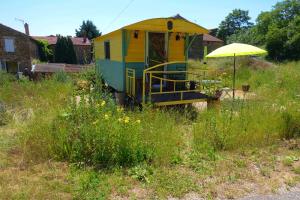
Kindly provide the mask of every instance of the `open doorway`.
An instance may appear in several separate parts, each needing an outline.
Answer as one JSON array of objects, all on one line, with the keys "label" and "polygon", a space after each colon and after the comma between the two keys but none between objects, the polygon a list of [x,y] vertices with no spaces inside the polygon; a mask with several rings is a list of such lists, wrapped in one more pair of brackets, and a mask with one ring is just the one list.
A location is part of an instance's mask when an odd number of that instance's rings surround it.
[{"label": "open doorway", "polygon": [[[155,32],[148,32],[146,38],[146,58],[147,58],[146,62],[147,68],[153,67],[153,66],[164,63],[168,61],[167,46],[168,48],[168,35],[167,33]],[[165,73],[157,73],[156,72],[155,77],[151,78],[152,77],[146,77],[146,79],[150,78],[149,82],[151,83],[151,88],[152,86],[153,91],[159,90],[161,87],[163,91],[164,90],[166,86],[166,81],[161,79],[161,78],[165,79],[167,77]],[[155,68],[155,71],[166,71],[168,67],[163,65],[159,67]],[[161,77],[159,78],[154,78],[156,77]]]},{"label": "open doorway", "polygon": [[147,43],[147,66],[150,67],[166,62],[167,62],[167,34],[163,33],[155,32],[148,32]]},{"label": "open doorway", "polygon": [[5,65],[6,67],[7,72],[10,73],[15,73],[19,72],[19,67],[17,62],[10,61],[6,61]]}]

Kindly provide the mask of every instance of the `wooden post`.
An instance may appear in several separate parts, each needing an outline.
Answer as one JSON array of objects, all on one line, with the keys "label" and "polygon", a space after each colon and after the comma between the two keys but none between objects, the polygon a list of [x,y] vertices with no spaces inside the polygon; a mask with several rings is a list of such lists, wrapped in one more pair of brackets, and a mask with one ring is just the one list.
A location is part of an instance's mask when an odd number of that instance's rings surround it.
[{"label": "wooden post", "polygon": [[236,71],[236,57],[234,53],[234,64],[233,79],[233,101],[235,98],[235,85]]}]

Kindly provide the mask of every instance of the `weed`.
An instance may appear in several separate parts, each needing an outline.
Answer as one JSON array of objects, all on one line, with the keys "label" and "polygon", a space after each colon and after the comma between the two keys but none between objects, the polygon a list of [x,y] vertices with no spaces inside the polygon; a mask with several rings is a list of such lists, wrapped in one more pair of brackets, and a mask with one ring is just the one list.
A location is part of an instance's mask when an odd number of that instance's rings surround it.
[{"label": "weed", "polygon": [[128,175],[137,180],[145,183],[149,183],[150,182],[149,179],[149,175],[150,177],[153,173],[153,169],[152,169],[149,167],[145,165],[139,165],[134,167],[130,169],[129,168]]},{"label": "weed", "polygon": [[71,80],[69,75],[65,72],[64,71],[61,71],[54,73],[53,78],[53,80],[58,82],[65,83]]},{"label": "weed", "polygon": [[196,177],[183,171],[174,169],[174,168],[171,170],[162,168],[160,169],[154,170],[153,176],[151,177],[150,182],[150,187],[155,188],[156,194],[160,200],[161,199],[165,199],[168,195],[171,195],[175,197],[181,197],[185,194],[189,192],[194,191],[196,192],[200,190],[200,186],[197,184]]},{"label": "weed", "polygon": [[1,101],[0,103],[0,126],[6,125],[10,120],[9,118],[10,118],[9,114],[7,112],[3,103]]},{"label": "weed", "polygon": [[103,200],[108,198],[111,188],[107,183],[107,178],[106,176],[96,172],[92,170],[88,170],[82,171],[74,170],[72,175],[70,179],[75,182],[76,182],[76,188],[74,188],[74,198],[77,199],[103,199]]},{"label": "weed", "polygon": [[293,169],[294,173],[300,175],[300,166],[295,166]]},{"label": "weed", "polygon": [[291,139],[300,136],[300,114],[298,113],[296,113],[297,115],[287,112],[284,112],[282,115],[283,120],[282,137],[282,138],[287,139]]},{"label": "weed", "polygon": [[285,166],[292,166],[294,162],[299,160],[300,159],[294,156],[286,156],[282,161]]}]

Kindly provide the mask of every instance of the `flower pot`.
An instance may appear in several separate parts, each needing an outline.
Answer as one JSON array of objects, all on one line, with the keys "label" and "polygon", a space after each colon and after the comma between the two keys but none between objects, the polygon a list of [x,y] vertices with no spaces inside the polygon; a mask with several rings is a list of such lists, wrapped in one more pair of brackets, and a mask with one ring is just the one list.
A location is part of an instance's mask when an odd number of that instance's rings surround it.
[{"label": "flower pot", "polygon": [[250,86],[249,84],[245,84],[247,85],[242,85],[242,88],[243,92],[249,92]]}]

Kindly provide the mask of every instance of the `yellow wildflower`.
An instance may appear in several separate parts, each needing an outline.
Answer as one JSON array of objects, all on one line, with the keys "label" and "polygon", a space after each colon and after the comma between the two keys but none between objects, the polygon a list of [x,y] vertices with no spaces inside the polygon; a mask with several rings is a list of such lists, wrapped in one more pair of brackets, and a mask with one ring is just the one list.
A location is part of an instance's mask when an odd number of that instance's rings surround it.
[{"label": "yellow wildflower", "polygon": [[95,125],[100,121],[98,119],[91,124]]},{"label": "yellow wildflower", "polygon": [[136,120],[136,123],[140,124],[141,122],[141,120]]},{"label": "yellow wildflower", "polygon": [[127,115],[124,119],[125,124],[126,123],[129,123],[129,117]]},{"label": "yellow wildflower", "polygon": [[122,112],[124,110],[123,107],[118,107],[117,110],[118,112]]},{"label": "yellow wildflower", "polygon": [[104,117],[106,120],[109,119],[109,115],[107,114],[105,114]]},{"label": "yellow wildflower", "polygon": [[106,103],[104,100],[103,100],[101,104],[102,107],[104,107]]}]

